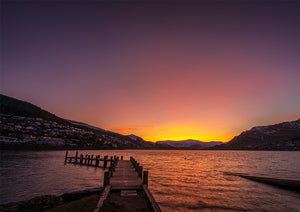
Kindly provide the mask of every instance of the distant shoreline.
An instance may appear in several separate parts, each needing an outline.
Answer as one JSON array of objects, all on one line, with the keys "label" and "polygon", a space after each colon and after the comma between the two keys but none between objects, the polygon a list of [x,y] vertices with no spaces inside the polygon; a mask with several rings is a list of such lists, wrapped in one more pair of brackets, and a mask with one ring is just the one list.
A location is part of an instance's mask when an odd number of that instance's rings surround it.
[{"label": "distant shoreline", "polygon": [[288,150],[276,149],[220,149],[208,148],[204,149],[182,148],[120,148],[100,147],[102,148],[89,147],[83,146],[85,147],[63,146],[53,146],[45,144],[41,144],[15,143],[10,143],[0,142],[0,149],[2,150],[31,151],[61,151],[65,150],[66,151],[71,150],[75,151],[76,150],[178,150],[199,151],[250,151],[288,151],[293,152],[300,151],[299,149],[294,150],[286,149]]}]

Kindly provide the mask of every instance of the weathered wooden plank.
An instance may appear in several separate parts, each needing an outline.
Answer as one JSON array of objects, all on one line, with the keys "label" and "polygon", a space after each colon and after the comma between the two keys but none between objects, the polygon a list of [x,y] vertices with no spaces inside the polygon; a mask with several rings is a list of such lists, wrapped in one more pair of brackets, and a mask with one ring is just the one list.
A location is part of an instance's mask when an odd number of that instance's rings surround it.
[{"label": "weathered wooden plank", "polygon": [[[147,186],[148,180],[148,171],[143,171],[141,166],[131,157],[130,161],[124,160],[116,160],[116,164],[115,171],[111,175],[109,171],[105,173],[105,185],[109,184],[110,188],[110,197],[115,204],[125,204],[129,211],[140,211],[140,208],[144,210],[149,201],[151,208],[150,210],[156,212],[162,212],[159,206],[153,197]],[[105,193],[106,197],[101,197],[97,206],[95,212],[99,211],[104,201],[107,196]],[[139,197],[138,192],[142,193],[144,195],[144,199]],[[109,168],[112,172],[114,165]],[[108,181],[108,176],[111,176],[109,180]]]},{"label": "weathered wooden plank", "polygon": [[95,212],[99,212],[99,211],[102,206],[104,201],[107,197],[110,192],[111,187],[109,184],[108,187],[107,185],[102,193],[100,198],[94,211]]},{"label": "weathered wooden plank", "polygon": [[284,189],[291,190],[298,192],[300,192],[300,181],[295,180],[277,179],[273,178],[259,177],[255,176],[241,175],[236,175],[253,181],[255,181],[279,187]]},{"label": "weathered wooden plank", "polygon": [[240,177],[254,181],[267,184],[281,188],[298,192],[300,192],[300,181],[298,180],[293,180],[281,179],[264,177],[254,176],[244,174],[240,173],[224,172],[224,174],[229,175],[237,176]]},{"label": "weathered wooden plank", "polygon": [[143,174],[143,184],[147,185],[148,187],[148,171],[144,171]]},{"label": "weathered wooden plank", "polygon": [[128,161],[122,160],[124,161],[119,161],[114,173],[113,176],[110,181],[110,185],[112,186],[112,189],[121,188],[126,189],[126,187],[139,187],[142,185],[142,181],[141,178],[138,177],[138,173],[135,170],[130,161]]},{"label": "weathered wooden plank", "polygon": [[[157,212],[161,211],[157,203],[153,197],[147,186],[148,182],[148,171],[143,172],[143,168],[135,159],[131,157],[130,160],[123,160],[123,156],[121,156],[121,160],[119,162],[119,157],[115,156],[111,156],[109,160],[107,155],[102,160],[99,155],[94,158],[94,155],[85,155],[85,157],[81,154],[79,158],[77,151],[75,157],[68,157],[68,152],[66,152],[65,161],[66,163],[68,158],[70,163],[76,164],[79,161],[80,165],[85,165],[99,167],[99,162],[103,160],[103,168],[107,168],[107,163],[110,162],[109,172],[105,172],[104,183],[105,188],[99,200],[96,208],[93,212],[98,212],[103,205],[104,200],[106,199],[111,190],[114,197],[119,197],[113,200],[121,204],[125,204],[128,210],[138,211],[146,209],[148,203],[145,202],[145,196],[149,201],[153,210],[153,211]],[[145,195],[144,199],[140,197],[141,192]],[[118,200],[121,196],[123,200]],[[92,163],[95,161],[95,164]]]},{"label": "weathered wooden plank", "polygon": [[153,212],[161,212],[161,210],[158,204],[155,200],[148,188],[148,186],[144,184],[143,186],[142,184],[143,190],[149,201],[151,205],[153,210],[155,211]]},{"label": "weathered wooden plank", "polygon": [[142,188],[143,190],[142,185],[139,185],[135,186],[117,186],[111,187],[111,190],[142,190]]}]

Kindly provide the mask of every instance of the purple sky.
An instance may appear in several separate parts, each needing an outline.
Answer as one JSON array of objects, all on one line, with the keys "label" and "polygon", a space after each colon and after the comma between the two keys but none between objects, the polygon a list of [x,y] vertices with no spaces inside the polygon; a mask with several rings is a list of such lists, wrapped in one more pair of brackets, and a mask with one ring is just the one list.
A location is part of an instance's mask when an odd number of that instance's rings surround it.
[{"label": "purple sky", "polygon": [[288,2],[242,3],[238,1],[226,3],[209,3],[202,1],[197,3],[158,1],[156,3],[127,1],[123,2],[75,1],[3,1],[1,7],[1,73],[0,90],[2,94],[28,101],[64,118],[85,122],[95,126],[125,134],[135,134],[152,141],[171,139],[177,140],[191,138],[205,141],[214,140],[228,141],[235,135],[253,126],[299,119],[300,112],[300,2]]}]

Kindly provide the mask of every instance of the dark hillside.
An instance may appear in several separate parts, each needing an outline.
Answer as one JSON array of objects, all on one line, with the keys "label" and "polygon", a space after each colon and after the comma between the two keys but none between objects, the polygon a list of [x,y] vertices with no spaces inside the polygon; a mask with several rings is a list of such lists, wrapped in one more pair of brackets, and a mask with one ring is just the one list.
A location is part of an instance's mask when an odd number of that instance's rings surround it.
[{"label": "dark hillside", "polygon": [[300,119],[289,122],[285,122],[273,125],[263,126],[258,126],[251,129],[243,132],[239,135],[233,138],[230,142],[212,148],[210,149],[239,150],[300,150]]},{"label": "dark hillside", "polygon": [[122,149],[131,148],[135,149],[156,148],[155,144],[151,142],[147,142],[136,136],[132,137],[123,135],[96,127],[80,122],[63,119],[30,103],[12,98],[4,95],[0,95],[0,143],[2,149],[70,149]]},{"label": "dark hillside", "polygon": [[20,116],[34,118],[41,118],[45,120],[52,121],[63,124],[67,124],[70,123],[63,119],[58,117],[53,114],[38,107],[30,103],[13,98],[0,94],[0,113],[10,115]]}]

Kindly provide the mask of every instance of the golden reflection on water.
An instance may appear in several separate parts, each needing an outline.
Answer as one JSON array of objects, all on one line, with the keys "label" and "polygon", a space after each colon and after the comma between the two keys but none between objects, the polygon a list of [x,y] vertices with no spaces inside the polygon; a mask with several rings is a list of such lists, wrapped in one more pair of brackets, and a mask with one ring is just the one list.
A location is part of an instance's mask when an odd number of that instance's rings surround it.
[{"label": "golden reflection on water", "polygon": [[[300,211],[299,194],[248,180],[240,177],[226,174],[228,172],[287,179],[300,180],[300,167],[299,152],[215,151],[174,151],[152,150],[125,150],[113,151],[95,150],[93,151],[80,151],[80,154],[109,155],[123,155],[125,160],[132,156],[149,172],[149,188],[164,212],[185,211]],[[2,186],[1,201],[15,201],[28,199],[34,196],[49,194],[58,194],[102,186],[103,180],[103,169],[70,164],[63,165],[65,151],[55,151],[51,152],[9,152],[1,161],[1,180],[7,182]],[[71,151],[69,155],[75,155],[75,151]]]},{"label": "golden reflection on water", "polygon": [[[269,175],[273,177],[284,178],[285,172],[275,171],[282,170],[278,164],[269,161],[268,153],[258,161],[256,156],[262,153],[249,152],[203,151],[162,151],[154,155],[141,155],[137,152],[136,159],[149,169],[150,173],[150,188],[164,211],[211,211],[218,210],[234,211],[255,210],[262,209],[268,211],[278,211],[278,208],[286,209],[286,207],[296,208],[300,209],[295,200],[299,198],[299,194],[291,194],[292,198],[284,198],[288,203],[273,197],[273,193],[292,193],[288,191],[283,191],[276,188],[243,179],[236,176],[231,176],[224,173],[229,171],[232,172],[255,174],[260,176]],[[294,174],[290,174],[290,178],[300,177],[299,167],[298,170],[294,170]],[[280,201],[285,206],[279,206]],[[280,156],[276,160],[280,161]]]}]

